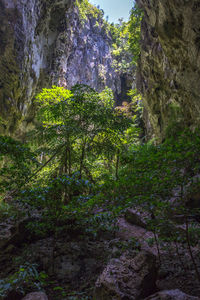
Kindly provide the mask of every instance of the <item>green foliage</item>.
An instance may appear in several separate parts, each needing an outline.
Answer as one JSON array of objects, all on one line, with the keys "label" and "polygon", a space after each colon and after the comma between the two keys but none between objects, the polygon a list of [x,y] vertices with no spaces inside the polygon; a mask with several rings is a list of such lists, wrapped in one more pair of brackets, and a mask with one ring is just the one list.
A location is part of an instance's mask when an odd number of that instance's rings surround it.
[{"label": "green foliage", "polygon": [[[197,264],[194,257],[192,247],[197,245],[199,241],[199,227],[194,220],[199,221],[200,211],[199,202],[186,205],[184,197],[191,194],[199,193],[199,163],[200,131],[191,132],[190,130],[185,130],[170,136],[160,145],[155,145],[150,143],[142,145],[134,145],[130,147],[126,153],[124,152],[121,158],[121,167],[119,172],[117,181],[107,178],[98,196],[101,199],[109,199],[107,206],[108,211],[114,208],[123,211],[127,207],[140,207],[144,212],[148,213],[149,217],[147,224],[149,230],[153,231],[154,239],[147,241],[150,245],[154,242],[158,252],[159,262],[161,264],[160,246],[165,247],[174,247],[176,244],[176,251],[180,261],[181,267],[183,267],[183,263],[180,256],[179,249],[180,245],[188,250],[194,270],[199,281],[200,281],[200,275]],[[173,216],[180,216],[185,224],[185,230],[174,224]]]},{"label": "green foliage", "polygon": [[140,49],[141,31],[141,22],[143,17],[143,13],[136,3],[135,2],[133,9],[132,7],[129,23],[129,31],[130,33],[129,38],[130,48],[132,52],[133,56],[133,62],[136,66],[140,53]]},{"label": "green foliage", "polygon": [[143,108],[142,97],[137,90],[138,89],[133,89],[135,90],[130,90],[128,94],[130,96],[131,100],[132,110],[136,115],[137,117],[135,121],[139,128],[142,128],[143,126],[143,122],[142,118],[143,114]]},{"label": "green foliage", "polygon": [[[156,146],[152,144],[149,144],[136,147],[134,146],[130,153],[129,160],[130,160],[126,174],[128,177],[128,168],[130,171],[131,165],[135,167],[131,175],[134,179],[135,189],[136,190],[138,186],[138,193],[140,190],[140,185],[143,185],[147,187],[144,191],[146,196],[148,195],[158,195],[163,197],[171,194],[172,188],[180,184],[185,180],[185,182],[189,179],[181,173],[183,164],[189,168],[194,172],[198,166],[197,159],[195,159],[198,150],[199,138],[197,133],[184,132],[174,138],[172,137],[167,140],[161,145]],[[141,190],[141,196],[143,194]]]},{"label": "green foliage", "polygon": [[[110,206],[121,207],[140,206],[154,217],[148,221],[149,230],[155,230],[159,235],[160,239],[167,241],[176,241],[180,235],[180,230],[175,230],[173,223],[169,219],[170,215],[184,215],[189,218],[194,218],[199,215],[199,209],[192,209],[185,206],[183,199],[184,192],[189,191],[199,190],[199,180],[191,181],[191,176],[194,177],[199,174],[199,163],[198,154],[200,143],[200,134],[198,130],[193,133],[186,130],[180,134],[170,138],[161,145],[157,146],[153,144],[135,145],[129,148],[129,152],[123,154],[121,162],[122,166],[119,173],[118,181],[107,180],[102,188],[99,197],[110,199]],[[192,244],[198,241],[194,237],[198,235],[198,230],[191,225],[190,239]],[[172,196],[175,188],[178,190],[176,197],[179,205],[175,206],[169,201]],[[181,236],[181,241],[186,243],[187,237]]]},{"label": "green foliage", "polygon": [[31,264],[27,262],[23,265],[21,265],[18,271],[7,278],[3,280],[0,280],[0,298],[3,299],[7,296],[10,291],[14,291],[18,292],[23,295],[24,295],[28,292],[33,291],[33,289],[38,290],[42,290],[43,287],[46,283],[47,275],[43,272],[38,273],[37,268],[38,266],[35,264]]},{"label": "green foliage", "polygon": [[104,182],[105,166],[107,163],[112,177],[117,178],[118,174],[120,157],[122,152],[127,150],[128,145],[126,136],[132,136],[137,137],[137,132],[136,128],[132,127],[131,135],[127,131],[133,122],[132,117],[113,109],[114,102],[111,90],[107,88],[99,94],[89,87],[85,85],[75,85],[70,92],[57,86],[50,89],[45,89],[36,98],[39,107],[37,117],[40,124],[37,130],[33,132],[35,144],[32,143],[42,161],[40,167],[33,172],[31,179],[35,180],[34,184],[18,193],[17,199],[21,202],[28,203],[31,207],[35,207],[42,211],[42,222],[30,223],[29,226],[37,235],[44,236],[49,233],[54,232],[60,223],[65,223],[68,228],[75,228],[82,232],[86,230],[88,234],[95,236],[102,230],[112,230],[113,224],[113,217],[105,212],[94,215],[94,211],[99,199],[96,195],[99,188],[96,180]]},{"label": "green foliage", "polygon": [[120,137],[123,133],[130,125],[132,120],[124,115],[117,112],[113,109],[113,96],[110,90],[106,88],[100,95],[87,86],[81,85],[77,85],[72,90],[72,94],[62,88],[54,87],[48,90],[46,88],[37,98],[37,102],[41,105],[38,114],[38,119],[42,124],[34,134],[35,137],[38,137],[38,143],[42,145],[41,151],[44,155],[53,155],[43,164],[45,165],[53,160],[57,166],[53,175],[60,175],[64,173],[70,176],[75,172],[80,172],[80,179],[84,171],[86,176],[92,175],[87,166],[93,164],[94,158],[96,159],[106,155],[115,154],[121,143]]},{"label": "green foliage", "polygon": [[[156,145],[152,142],[143,145],[138,139],[138,115],[133,117],[127,106],[120,110],[113,107],[114,102],[111,90],[107,88],[99,94],[86,85],[77,85],[70,91],[57,87],[43,90],[36,99],[38,106],[38,128],[33,132],[34,136],[31,146],[34,150],[40,163],[35,170],[33,166],[37,163],[36,156],[24,145],[7,137],[0,137],[1,150],[0,158],[4,164],[6,158],[9,175],[21,177],[13,184],[11,178],[7,179],[6,189],[14,186],[19,187],[15,194],[18,202],[28,204],[29,210],[36,208],[40,215],[37,222],[30,222],[28,226],[37,237],[53,236],[54,241],[64,233],[74,237],[96,239],[106,232],[113,234],[117,229],[115,219],[129,207],[139,207],[150,216],[147,223],[148,229],[153,232],[155,245],[159,251],[160,245],[175,244],[178,254],[178,243],[186,244],[197,273],[195,262],[191,248],[198,243],[199,229],[192,220],[199,219],[199,207],[187,207],[184,202],[184,193],[193,194],[199,191],[200,184],[197,176],[200,170],[199,163],[200,131],[178,130],[167,135],[165,140],[161,145]],[[174,222],[168,217],[179,214],[185,218],[185,233],[174,227]],[[141,99],[135,90],[131,92],[133,110],[140,115],[142,111]],[[118,245],[122,251],[129,249],[136,251],[140,249],[139,242],[134,239],[127,244]],[[3,293],[10,290],[12,285],[18,282],[11,278],[1,283]],[[0,219],[13,214],[9,206],[2,204]],[[177,205],[173,206],[170,200],[175,189]],[[28,274],[26,283],[34,281]],[[17,168],[16,175],[9,170]],[[152,246],[153,240],[146,241]]]},{"label": "green foliage", "polygon": [[24,214],[24,213],[15,207],[14,208],[11,204],[5,203],[6,202],[0,200],[0,222],[3,222],[8,219],[11,220],[17,220],[25,215]]},{"label": "green foliage", "polygon": [[112,90],[110,88],[106,87],[105,88],[101,93],[99,93],[100,100],[103,104],[105,108],[106,107],[112,110],[114,106],[115,102],[114,104],[114,99]]},{"label": "green foliage", "polygon": [[[69,232],[69,235],[76,231],[76,235],[84,235],[88,237],[95,238],[102,232],[106,231],[115,232],[115,220],[113,212],[102,211],[99,213],[94,213],[95,209],[98,209],[103,204],[98,202],[98,198],[94,194],[90,194],[91,190],[95,190],[91,183],[87,180],[80,179],[76,176],[71,177],[63,175],[62,177],[56,178],[50,182],[46,187],[39,187],[32,189],[23,190],[19,196],[22,201],[30,206],[38,209],[41,213],[41,220],[29,222],[28,227],[37,237],[44,237],[48,235],[55,234],[56,236],[63,232]],[[63,189],[68,191],[71,197],[68,203],[65,205],[61,197]]]},{"label": "green foliage", "polygon": [[131,238],[127,241],[120,241],[120,240],[115,242],[114,245],[118,250],[116,254],[114,255],[117,256],[121,256],[122,253],[128,250],[139,251],[141,250],[141,245],[139,241],[135,238],[133,238],[135,237]]},{"label": "green foliage", "polygon": [[[76,4],[78,8],[80,17],[83,23],[87,20],[89,16],[91,16],[96,19],[97,19],[97,23],[99,21],[98,20],[103,18],[104,12],[96,7],[97,6],[92,5],[88,0],[76,0]],[[98,23],[96,24],[98,25]]]},{"label": "green foliage", "polygon": [[141,22],[143,17],[143,13],[141,9],[140,10],[138,6],[135,2],[130,14],[130,18],[128,22],[124,22],[123,19],[119,19],[119,23],[115,24],[113,23],[109,25],[109,30],[112,37],[113,42],[112,49],[113,47],[112,53],[114,58],[113,63],[114,68],[119,72],[126,73],[132,73],[137,63],[140,53],[141,28]]},{"label": "green foliage", "polygon": [[1,165],[0,174],[0,192],[2,193],[6,191],[11,190],[17,189],[24,184],[26,179],[31,173],[31,167],[37,164],[36,156],[26,145],[7,136],[0,136],[0,167]]},{"label": "green foliage", "polygon": [[127,22],[122,21],[124,20],[118,20],[121,21],[117,24],[113,24],[115,23],[110,24],[109,27],[113,42],[112,47],[112,54],[114,58],[113,61],[113,65],[116,71],[120,72],[121,73],[131,73],[133,70],[132,59],[133,59],[130,47],[129,38],[130,40],[129,23]]}]

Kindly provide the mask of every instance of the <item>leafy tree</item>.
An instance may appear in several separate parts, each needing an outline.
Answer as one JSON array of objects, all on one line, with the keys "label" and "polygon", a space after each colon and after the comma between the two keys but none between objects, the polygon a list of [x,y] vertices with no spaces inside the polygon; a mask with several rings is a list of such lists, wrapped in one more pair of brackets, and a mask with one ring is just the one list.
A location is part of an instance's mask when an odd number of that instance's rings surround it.
[{"label": "leafy tree", "polygon": [[114,58],[113,63],[114,68],[119,72],[128,74],[126,73],[132,74],[133,70],[132,59],[133,59],[132,54],[130,49],[129,38],[130,35],[129,30],[129,23],[124,21],[122,20],[124,19],[119,19],[119,23],[116,24],[112,23],[109,27],[113,42],[112,47],[112,54]]},{"label": "leafy tree", "polygon": [[[96,179],[102,179],[103,175],[111,171],[112,176],[118,179],[120,157],[127,148],[127,144],[125,140],[124,133],[132,123],[132,118],[115,110],[113,107],[114,102],[111,90],[107,88],[99,94],[89,87],[84,85],[77,85],[70,91],[55,86],[51,89],[44,89],[38,96],[36,100],[39,106],[38,111],[38,126],[37,130],[33,132],[36,143],[38,156],[41,157],[41,165],[32,175],[29,180],[36,178],[35,183],[29,184],[28,188],[22,190],[18,195],[19,200],[41,210],[43,222],[31,223],[30,227],[36,234],[43,235],[54,231],[54,241],[56,240],[59,229],[59,224],[63,222],[71,228],[82,228],[81,231],[90,225],[94,234],[103,226],[101,222],[96,221],[101,219],[94,217],[93,209],[97,204],[100,198],[96,197],[100,185],[96,183]],[[109,224],[114,219],[110,216],[106,216],[104,222]],[[110,170],[104,170],[107,162],[110,166]]]},{"label": "leafy tree", "polygon": [[133,62],[136,66],[140,53],[140,49],[141,31],[141,22],[143,17],[143,13],[141,9],[138,6],[136,2],[134,5],[134,6],[131,11],[129,23],[129,31],[130,33],[129,38],[130,48],[133,55]]},{"label": "leafy tree", "polygon": [[133,89],[128,92],[128,96],[130,96],[131,100],[131,105],[132,113],[136,115],[136,119],[135,121],[138,126],[138,128],[142,129],[144,128],[143,119],[143,106],[142,97],[137,90],[138,89]]},{"label": "leafy tree", "polygon": [[0,164],[1,168],[0,171],[0,192],[4,193],[8,191],[19,189],[25,182],[27,178],[31,174],[33,167],[39,165],[36,159],[36,155],[31,151],[29,147],[25,145],[21,142],[14,139],[8,136],[0,136]]},{"label": "leafy tree", "polygon": [[132,120],[124,115],[116,112],[113,107],[113,95],[109,89],[105,89],[102,93],[98,94],[92,89],[84,85],[76,85],[71,92],[59,87],[54,87],[51,89],[44,89],[42,93],[36,98],[40,106],[38,113],[38,119],[42,124],[34,135],[38,137],[38,141],[41,146],[41,150],[44,162],[41,168],[35,173],[39,172],[50,163],[54,162],[54,176],[65,174],[69,176],[78,172],[81,180],[83,173],[92,180],[91,168],[87,166],[94,165],[97,158],[113,157],[121,146],[123,133],[129,126]]}]

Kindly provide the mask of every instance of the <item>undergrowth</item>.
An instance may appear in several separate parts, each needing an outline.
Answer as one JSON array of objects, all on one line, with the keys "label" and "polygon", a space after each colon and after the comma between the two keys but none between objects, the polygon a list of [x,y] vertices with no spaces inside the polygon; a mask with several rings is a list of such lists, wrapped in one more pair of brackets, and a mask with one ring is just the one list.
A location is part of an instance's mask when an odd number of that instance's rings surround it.
[{"label": "undergrowth", "polygon": [[[114,233],[117,229],[116,219],[123,214],[128,207],[135,208],[139,207],[148,214],[147,228],[154,233],[154,239],[159,255],[161,245],[168,243],[179,245],[181,243],[187,248],[198,279],[200,280],[199,271],[193,253],[193,246],[198,246],[199,227],[195,225],[200,216],[198,200],[191,205],[189,200],[195,193],[199,194],[200,182],[199,178],[200,166],[199,148],[200,144],[200,131],[181,130],[173,135],[168,135],[162,144],[156,145],[152,142],[142,144],[138,138],[137,118],[127,114],[125,109],[114,111],[112,94],[108,90],[100,95],[93,90],[86,86],[76,86],[71,92],[60,88],[46,89],[37,97],[38,107],[38,121],[41,125],[29,134],[35,136],[35,142],[25,145],[10,138],[1,137],[1,160],[3,165],[2,172],[8,173],[16,169],[20,177],[7,180],[2,176],[0,181],[5,201],[7,193],[12,191],[11,196],[15,204],[20,204],[28,209],[30,217],[33,210],[38,212],[37,222],[30,220],[28,227],[29,231],[37,238],[53,237],[54,248],[57,240],[64,233],[80,239],[97,240],[106,232]],[[12,204],[2,204],[1,209],[0,220],[12,216]],[[182,216],[185,230],[183,235],[175,226],[170,216]],[[132,105],[136,106],[136,99]],[[122,249],[127,249],[123,244]]]}]

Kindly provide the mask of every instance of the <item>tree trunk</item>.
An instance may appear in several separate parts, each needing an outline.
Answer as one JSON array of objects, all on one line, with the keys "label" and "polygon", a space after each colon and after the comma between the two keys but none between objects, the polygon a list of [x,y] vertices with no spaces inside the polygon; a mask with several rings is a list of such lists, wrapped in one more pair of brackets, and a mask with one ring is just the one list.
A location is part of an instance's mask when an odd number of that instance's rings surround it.
[{"label": "tree trunk", "polygon": [[82,146],[82,150],[80,162],[80,175],[79,177],[81,180],[82,176],[83,166],[85,155],[86,141],[85,139]]},{"label": "tree trunk", "polygon": [[116,179],[117,181],[119,177],[118,174],[119,169],[120,155],[120,151],[121,150],[117,149],[116,160],[116,170],[115,177],[116,175]]}]

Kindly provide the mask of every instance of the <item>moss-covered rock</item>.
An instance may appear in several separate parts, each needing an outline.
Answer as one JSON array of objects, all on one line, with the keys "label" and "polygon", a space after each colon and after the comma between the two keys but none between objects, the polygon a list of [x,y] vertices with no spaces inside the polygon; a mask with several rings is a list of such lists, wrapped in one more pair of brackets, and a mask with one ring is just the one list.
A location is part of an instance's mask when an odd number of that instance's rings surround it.
[{"label": "moss-covered rock", "polygon": [[[178,123],[182,126],[194,128],[200,125],[200,90],[199,77],[200,73],[199,30],[200,6],[197,0],[192,0],[188,1],[184,0],[160,0],[156,1],[138,0],[138,3],[144,11],[144,19],[142,23],[142,50],[139,63],[138,82],[138,86],[144,96],[144,103],[149,115],[146,121],[150,121],[155,136],[164,139],[166,128],[171,124]],[[151,131],[148,125],[150,135]]]}]

